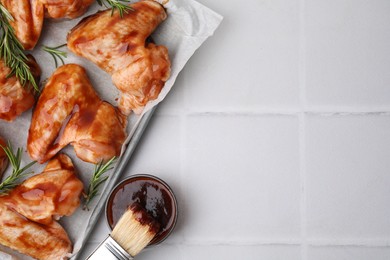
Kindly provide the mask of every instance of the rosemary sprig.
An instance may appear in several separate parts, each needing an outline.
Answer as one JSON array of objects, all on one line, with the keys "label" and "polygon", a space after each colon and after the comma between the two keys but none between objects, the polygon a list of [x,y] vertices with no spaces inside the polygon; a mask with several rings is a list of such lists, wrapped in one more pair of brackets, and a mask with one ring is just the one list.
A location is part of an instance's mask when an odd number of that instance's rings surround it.
[{"label": "rosemary sprig", "polygon": [[54,47],[43,46],[42,49],[44,51],[45,51],[50,54],[53,58],[55,62],[55,66],[56,68],[58,67],[58,63],[57,59],[59,59],[62,63],[63,66],[64,64],[64,58],[67,58],[67,53],[64,51],[58,50],[61,48],[67,45],[68,44],[64,44]]},{"label": "rosemary sprig", "polygon": [[104,6],[107,8],[112,8],[111,15],[113,15],[114,11],[117,10],[118,10],[121,18],[122,18],[124,13],[126,13],[126,15],[129,11],[133,10],[131,6],[127,5],[130,3],[130,0],[97,0],[97,1],[100,6]]},{"label": "rosemary sprig", "polygon": [[10,144],[10,142],[7,147],[0,145],[6,154],[13,169],[11,175],[10,175],[1,183],[0,184],[0,196],[4,195],[20,183],[20,180],[24,177],[33,173],[32,171],[26,172],[30,167],[36,163],[36,161],[31,162],[22,168],[21,169],[22,148],[18,148],[15,154]]},{"label": "rosemary sprig", "polygon": [[84,194],[84,205],[83,210],[87,209],[88,211],[88,205],[93,199],[97,194],[98,196],[99,186],[100,186],[110,177],[108,176],[103,176],[104,173],[114,168],[113,167],[112,165],[115,161],[116,157],[114,155],[114,157],[110,159],[107,163],[103,164],[103,162],[101,162],[95,166],[95,170],[93,174],[92,178],[88,187],[88,190],[86,194]]},{"label": "rosemary sprig", "polygon": [[27,63],[28,59],[24,52],[24,47],[17,38],[15,34],[15,31],[9,22],[15,20],[12,16],[4,6],[0,4],[0,29],[1,33],[0,40],[0,58],[2,58],[7,66],[12,70],[7,77],[10,77],[11,75],[15,75],[23,86],[28,82],[30,82],[35,90],[39,93],[39,89],[34,77]]}]

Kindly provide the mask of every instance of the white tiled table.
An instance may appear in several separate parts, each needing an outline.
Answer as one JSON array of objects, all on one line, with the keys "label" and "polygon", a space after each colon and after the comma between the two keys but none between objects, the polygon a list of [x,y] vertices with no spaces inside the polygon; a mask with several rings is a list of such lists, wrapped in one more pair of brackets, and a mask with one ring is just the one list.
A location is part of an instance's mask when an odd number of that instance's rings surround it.
[{"label": "white tiled table", "polygon": [[[179,200],[179,222],[173,234],[162,245],[144,251],[137,259],[247,259],[380,260],[390,259],[390,0],[258,0],[236,1],[199,0],[225,17],[219,29],[196,53],[181,74],[172,92],[159,108],[127,168],[127,174],[151,173],[164,179],[172,186]],[[108,234],[108,229],[102,217],[88,245],[89,251]]]}]

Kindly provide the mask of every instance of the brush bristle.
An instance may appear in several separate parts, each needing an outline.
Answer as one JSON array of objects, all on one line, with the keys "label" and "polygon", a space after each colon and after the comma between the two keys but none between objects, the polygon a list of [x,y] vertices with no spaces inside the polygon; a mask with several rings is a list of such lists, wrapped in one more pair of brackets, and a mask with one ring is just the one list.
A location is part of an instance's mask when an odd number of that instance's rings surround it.
[{"label": "brush bristle", "polygon": [[135,256],[142,250],[146,247],[155,236],[159,230],[160,226],[154,219],[150,217],[144,209],[138,205],[131,205],[120,219],[111,234],[112,238],[126,250],[130,255]]}]

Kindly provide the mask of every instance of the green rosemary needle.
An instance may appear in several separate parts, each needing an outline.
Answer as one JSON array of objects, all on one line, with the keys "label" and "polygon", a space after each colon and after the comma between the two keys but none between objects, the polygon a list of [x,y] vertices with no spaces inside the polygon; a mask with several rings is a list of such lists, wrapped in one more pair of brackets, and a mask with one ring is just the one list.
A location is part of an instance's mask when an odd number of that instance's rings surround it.
[{"label": "green rosemary needle", "polygon": [[116,157],[114,155],[114,157],[110,159],[107,163],[103,164],[103,162],[101,162],[95,166],[95,169],[86,194],[84,196],[85,200],[84,201],[84,205],[83,210],[87,209],[88,211],[88,205],[93,199],[97,194],[98,196],[99,187],[110,177],[108,176],[103,176],[104,173],[114,168],[113,167],[112,165],[115,161]]},{"label": "green rosemary needle", "polygon": [[9,143],[7,147],[5,147],[0,145],[6,154],[13,169],[11,175],[10,175],[1,183],[0,184],[0,196],[5,194],[7,193],[20,183],[21,179],[28,175],[32,174],[33,172],[32,171],[26,172],[30,167],[36,163],[36,161],[31,162],[22,168],[21,167],[21,162],[23,149],[22,148],[18,148],[15,154],[10,144]]},{"label": "green rosemary needle", "polygon": [[54,47],[43,46],[42,49],[44,51],[45,51],[50,54],[53,58],[55,62],[55,66],[57,69],[58,65],[58,58],[61,62],[63,66],[64,64],[64,58],[67,58],[67,53],[64,51],[58,50],[61,48],[67,45],[68,44],[64,44]]},{"label": "green rosemary needle", "polygon": [[97,1],[100,6],[104,6],[107,8],[112,8],[111,14],[112,16],[116,9],[119,13],[121,18],[122,18],[124,13],[126,13],[126,14],[131,10],[133,10],[131,6],[127,5],[130,3],[130,0],[97,0]]},{"label": "green rosemary needle", "polygon": [[15,31],[11,25],[10,26],[10,21],[14,20],[12,16],[4,6],[0,4],[0,58],[2,58],[7,66],[12,70],[8,76],[15,75],[23,86],[28,82],[30,82],[34,89],[39,93],[39,89],[34,77],[27,63],[28,59],[24,52],[24,47],[17,38],[15,34]]}]

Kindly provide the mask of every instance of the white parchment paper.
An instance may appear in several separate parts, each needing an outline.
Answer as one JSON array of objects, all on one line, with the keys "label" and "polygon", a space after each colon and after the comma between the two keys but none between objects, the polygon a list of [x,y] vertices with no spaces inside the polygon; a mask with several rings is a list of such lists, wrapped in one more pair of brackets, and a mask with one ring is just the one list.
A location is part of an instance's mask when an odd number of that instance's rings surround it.
[{"label": "white parchment paper", "polygon": [[[156,44],[167,46],[172,66],[171,75],[157,99],[148,103],[143,113],[147,112],[164,99],[173,86],[178,75],[188,60],[207,38],[211,36],[222,20],[221,16],[208,8],[193,0],[171,0],[163,5],[167,8],[168,17],[152,35]],[[40,65],[42,70],[41,83],[55,71],[54,61],[50,55],[41,50],[43,44],[52,47],[66,43],[67,33],[84,17],[104,8],[94,4],[84,16],[73,20],[63,20],[57,21],[46,19],[44,23],[44,28],[40,41],[32,53]],[[92,83],[100,97],[108,101],[112,104],[117,104],[116,100],[119,98],[119,93],[112,83],[110,76],[95,65],[87,60],[74,55],[64,47],[68,54],[68,58],[64,59],[66,63],[76,63],[85,67]],[[0,135],[11,142],[15,150],[19,147],[24,147],[23,165],[31,161],[25,149],[27,140],[28,129],[30,124],[31,114],[31,109],[11,123],[0,121]],[[66,230],[74,245],[74,253],[78,252],[84,242],[86,227],[92,211],[86,211],[79,208],[72,216],[62,218],[60,222]],[[71,157],[79,175],[83,182],[87,186],[94,169],[94,165],[82,161],[75,156],[72,146],[62,150]],[[141,116],[130,115],[128,127],[129,141]],[[0,245],[0,250],[12,253],[16,259],[31,259],[8,249]],[[45,165],[36,164],[33,168],[35,173],[41,172]],[[98,197],[89,207],[93,208],[99,199]],[[6,177],[12,171],[9,167],[5,175]],[[110,172],[115,173],[115,169]]]}]

